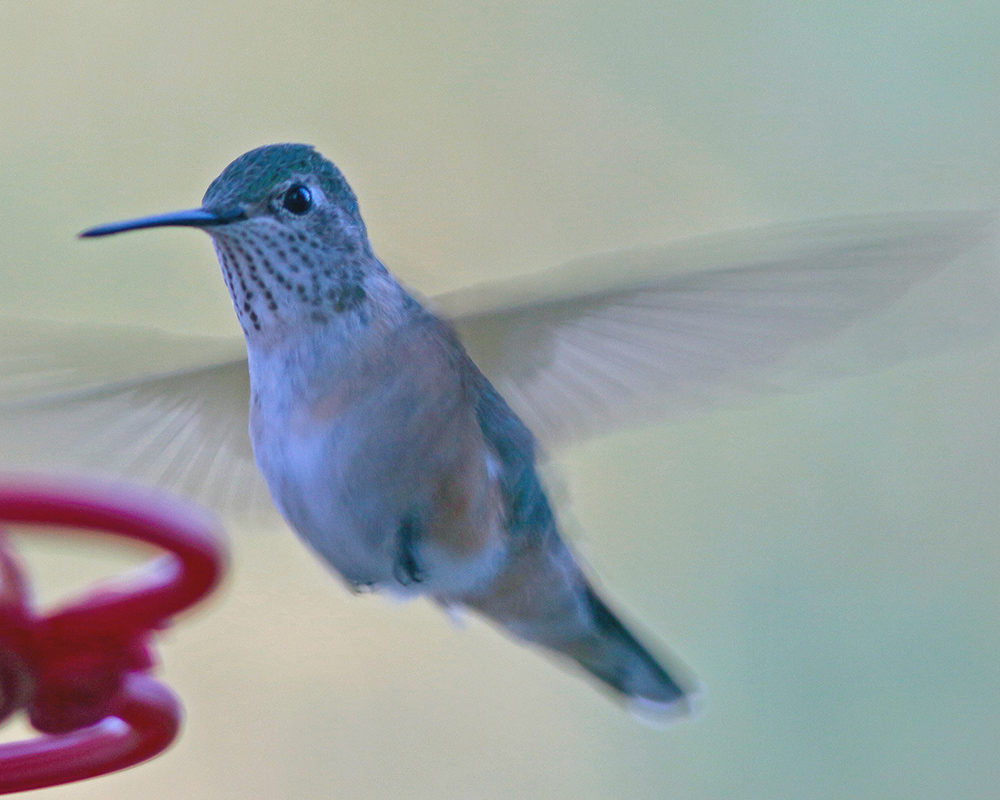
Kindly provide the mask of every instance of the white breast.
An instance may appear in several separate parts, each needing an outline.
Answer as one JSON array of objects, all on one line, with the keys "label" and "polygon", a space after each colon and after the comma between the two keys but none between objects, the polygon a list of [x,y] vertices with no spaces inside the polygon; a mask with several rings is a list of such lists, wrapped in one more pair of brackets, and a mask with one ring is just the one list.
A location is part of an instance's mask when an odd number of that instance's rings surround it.
[{"label": "white breast", "polygon": [[[326,358],[310,363],[312,348],[251,354],[251,435],[256,459],[275,503],[292,527],[351,584],[396,586],[400,520],[415,513],[433,521],[442,483],[460,475],[463,481],[474,481],[469,491],[476,504],[461,527],[489,544],[456,560],[429,541],[422,541],[421,559],[431,559],[430,580],[409,589],[437,593],[472,582],[499,558],[499,517],[488,508],[495,475],[489,468],[489,456],[452,359],[439,357],[436,349],[426,359],[419,342],[408,341],[403,348],[384,347],[360,352],[350,362]],[[303,380],[301,374],[312,371],[312,380]]]}]

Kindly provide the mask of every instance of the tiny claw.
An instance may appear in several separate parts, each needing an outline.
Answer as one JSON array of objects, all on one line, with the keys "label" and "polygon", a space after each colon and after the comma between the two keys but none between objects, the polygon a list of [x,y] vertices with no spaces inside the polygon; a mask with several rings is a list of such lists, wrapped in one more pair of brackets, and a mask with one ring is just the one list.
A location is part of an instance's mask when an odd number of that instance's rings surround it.
[{"label": "tiny claw", "polygon": [[393,575],[400,584],[404,586],[422,582],[425,578],[425,574],[420,566],[415,553],[417,541],[419,537],[419,523],[413,516],[407,516],[400,524],[398,532],[398,549],[396,561],[393,568]]}]

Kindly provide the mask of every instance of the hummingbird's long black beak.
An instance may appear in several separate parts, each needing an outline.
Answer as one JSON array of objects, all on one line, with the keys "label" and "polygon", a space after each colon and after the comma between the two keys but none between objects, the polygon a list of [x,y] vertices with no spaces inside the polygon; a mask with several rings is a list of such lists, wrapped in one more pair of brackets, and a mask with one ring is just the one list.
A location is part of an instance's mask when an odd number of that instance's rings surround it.
[{"label": "hummingbird's long black beak", "polygon": [[110,235],[132,230],[166,226],[182,226],[202,228],[234,222],[246,219],[246,213],[241,208],[223,212],[209,211],[199,208],[150,216],[136,219],[111,223],[90,228],[80,233],[80,237],[96,237]]}]

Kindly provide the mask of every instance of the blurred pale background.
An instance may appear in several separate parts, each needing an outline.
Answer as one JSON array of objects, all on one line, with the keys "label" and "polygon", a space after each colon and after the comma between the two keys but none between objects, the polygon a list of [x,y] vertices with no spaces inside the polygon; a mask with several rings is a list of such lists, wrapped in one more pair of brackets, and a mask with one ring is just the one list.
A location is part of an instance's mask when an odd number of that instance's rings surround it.
[{"label": "blurred pale background", "polygon": [[[209,181],[237,154],[268,141],[309,141],[340,165],[357,191],[378,254],[404,281],[426,293],[549,266],[581,254],[754,224],[845,213],[1000,206],[1000,12],[994,2],[602,2],[158,3],[9,1],[0,4],[0,275],[0,313],[59,319],[134,322],[199,333],[236,332],[207,236],[175,229],[87,243],[73,234],[98,222],[197,205]],[[376,599],[349,597],[291,536],[233,530],[234,570],[218,602],[169,633],[163,673],[187,703],[188,720],[179,744],[155,762],[113,777],[40,793],[38,797],[775,798],[993,798],[1000,783],[1000,587],[1000,407],[995,386],[1000,357],[995,339],[871,375],[590,443],[559,458],[583,550],[611,596],[682,656],[709,688],[703,717],[664,733],[641,726],[580,679],[474,622],[459,632],[426,603],[395,607]],[[48,545],[32,548],[54,594],[67,568]]]}]

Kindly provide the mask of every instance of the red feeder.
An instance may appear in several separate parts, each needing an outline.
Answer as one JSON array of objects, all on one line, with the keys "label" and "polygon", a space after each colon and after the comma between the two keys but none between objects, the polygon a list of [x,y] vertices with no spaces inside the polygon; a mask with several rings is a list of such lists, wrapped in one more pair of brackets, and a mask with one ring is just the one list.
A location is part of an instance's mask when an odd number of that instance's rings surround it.
[{"label": "red feeder", "polygon": [[23,708],[33,726],[44,735],[36,739],[0,746],[0,793],[24,791],[87,778],[132,766],[161,752],[174,740],[180,726],[181,706],[174,694],[148,674],[155,662],[147,640],[152,632],[166,627],[171,617],[201,599],[214,588],[224,569],[225,555],[216,527],[195,509],[142,488],[86,482],[61,483],[21,480],[0,482],[0,523],[58,526],[117,534],[161,547],[169,553],[111,584],[106,583],[47,615],[38,615],[31,607],[24,574],[0,535],[0,721]]}]

